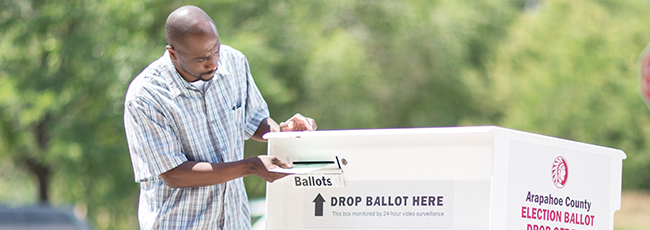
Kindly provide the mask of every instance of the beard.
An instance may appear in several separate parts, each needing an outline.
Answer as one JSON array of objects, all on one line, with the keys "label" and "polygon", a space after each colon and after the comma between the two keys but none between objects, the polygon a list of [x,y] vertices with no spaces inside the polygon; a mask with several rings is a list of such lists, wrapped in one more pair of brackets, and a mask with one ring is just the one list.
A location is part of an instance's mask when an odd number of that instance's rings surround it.
[{"label": "beard", "polygon": [[186,69],[184,66],[181,66],[181,68],[184,72],[193,77],[199,80],[205,81],[206,82],[212,79],[217,69],[202,73],[198,74],[194,74]]},{"label": "beard", "polygon": [[[198,79],[206,82],[212,79],[213,78],[216,71],[214,70],[212,71],[208,71],[210,72],[203,73],[196,77],[198,78]],[[205,79],[204,77],[205,75]]]}]

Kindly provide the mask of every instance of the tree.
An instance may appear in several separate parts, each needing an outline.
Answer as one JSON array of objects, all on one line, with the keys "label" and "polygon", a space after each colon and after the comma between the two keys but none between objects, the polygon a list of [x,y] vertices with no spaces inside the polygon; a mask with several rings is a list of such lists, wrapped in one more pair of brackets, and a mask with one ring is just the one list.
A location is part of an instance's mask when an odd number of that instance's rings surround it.
[{"label": "tree", "polygon": [[[271,110],[272,118],[281,119],[297,112],[316,118],[320,129],[344,129],[431,126],[455,126],[464,121],[487,117],[488,122],[495,120],[499,113],[492,107],[481,105],[472,81],[484,81],[488,59],[492,57],[494,44],[505,35],[507,27],[518,13],[521,5],[519,1],[479,1],[467,2],[443,1],[255,1],[256,4],[240,3],[229,10],[240,17],[233,17],[227,12],[214,12],[208,7],[206,11],[215,18],[223,42],[241,50],[248,57],[253,75]],[[246,179],[251,197],[264,195],[263,181],[252,177]],[[246,155],[256,155],[265,152],[266,145],[250,142],[246,146]]]},{"label": "tree", "polygon": [[[134,181],[122,123],[123,99],[128,84],[140,71],[164,52],[164,24],[168,13],[184,4],[194,4],[204,9],[216,22],[222,41],[246,54],[257,84],[268,103],[273,118],[280,121],[297,112],[316,118],[320,129],[339,129],[492,124],[623,149],[628,153],[624,174],[625,188],[650,188],[650,158],[645,155],[650,128],[647,109],[637,95],[636,58],[650,36],[644,23],[648,21],[647,2],[629,1],[541,1],[537,8],[529,6],[523,11],[526,0],[435,1],[297,1],[293,0],[203,1],[179,2],[157,1],[102,1],[0,0],[0,160],[15,162],[15,168],[30,172],[41,185],[39,199],[55,204],[74,203],[87,209],[87,215],[97,229],[137,229],[137,185]],[[264,196],[264,181],[248,176],[245,180],[250,199]],[[247,141],[245,155],[265,154],[266,144]]]},{"label": "tree", "polygon": [[[102,5],[92,1],[18,1],[1,1],[0,38],[0,67],[0,114],[0,148],[0,159],[13,161],[16,166],[22,166],[37,177],[39,194],[38,202],[48,204],[74,204],[86,211],[92,221],[101,227],[132,228],[134,219],[128,216],[136,216],[134,207],[137,202],[137,188],[133,178],[121,120],[123,95],[134,68],[128,61],[139,63],[141,56],[129,54],[131,46],[145,47],[150,41],[123,28],[126,23],[112,25],[109,15],[119,15],[117,7],[125,6],[120,2]],[[138,23],[129,22],[133,27],[152,22],[153,18],[145,18]],[[136,41],[123,45],[118,43],[127,39]],[[130,3],[129,8],[137,9],[138,4]]]},{"label": "tree", "polygon": [[650,32],[646,29],[650,13],[650,8],[645,1],[559,1],[549,0],[521,15],[509,30],[509,36],[501,42],[498,56],[489,66],[489,77],[490,89],[485,102],[501,109],[505,117],[498,122],[502,126],[589,143],[623,149],[629,157],[624,161],[623,187],[628,188],[650,188],[650,160],[645,153],[649,150],[647,143],[650,139],[650,116],[638,93],[638,55],[650,39]]},{"label": "tree", "polygon": [[277,1],[258,4],[244,12],[236,11],[240,15],[255,17],[241,19],[242,23],[224,23],[240,26],[239,30],[223,32],[224,41],[243,51],[251,61],[251,67],[262,92],[269,99],[272,112],[279,111],[281,117],[290,116],[290,110],[298,110],[315,117],[325,129],[430,126],[453,126],[468,117],[481,116],[484,112],[464,79],[467,72],[484,74],[484,62],[490,57],[492,44],[505,34],[505,30],[518,10],[520,3],[516,1],[477,1],[469,3],[438,1],[318,1],[314,2],[290,1]]}]

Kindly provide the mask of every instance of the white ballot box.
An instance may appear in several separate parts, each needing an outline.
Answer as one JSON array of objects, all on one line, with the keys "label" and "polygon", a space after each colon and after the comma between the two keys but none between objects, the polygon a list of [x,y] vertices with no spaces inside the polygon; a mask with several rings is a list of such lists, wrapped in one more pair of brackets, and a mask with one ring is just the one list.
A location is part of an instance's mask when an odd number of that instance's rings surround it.
[{"label": "white ballot box", "polygon": [[613,213],[620,209],[622,160],[627,156],[620,150],[503,128],[490,126],[485,127],[420,128],[316,131],[310,132],[281,132],[269,133],[264,136],[268,141],[268,154],[295,165],[291,170],[277,170],[291,175],[267,185],[267,230],[313,229],[399,229],[544,230],[613,229]]}]

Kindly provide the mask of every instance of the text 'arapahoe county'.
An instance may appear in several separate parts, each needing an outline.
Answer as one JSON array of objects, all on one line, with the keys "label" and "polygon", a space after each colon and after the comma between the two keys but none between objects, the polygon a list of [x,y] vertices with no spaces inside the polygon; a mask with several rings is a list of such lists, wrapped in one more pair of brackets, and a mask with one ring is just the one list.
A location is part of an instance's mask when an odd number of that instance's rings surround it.
[{"label": "text 'arapahoe county'", "polygon": [[[531,223],[527,225],[527,230],[571,230],[576,229],[575,226],[594,226],[595,216],[588,214],[592,207],[592,202],[590,202],[586,199],[582,200],[575,200],[568,196],[565,198],[551,195],[553,194],[543,195],[533,194],[529,191],[524,201],[536,204],[539,206],[557,206],[548,208],[540,207],[532,207],[522,206],[521,211],[521,218],[526,219],[548,222],[545,224]],[[557,223],[566,225],[568,226],[549,226]],[[568,208],[572,211],[562,210]]]}]

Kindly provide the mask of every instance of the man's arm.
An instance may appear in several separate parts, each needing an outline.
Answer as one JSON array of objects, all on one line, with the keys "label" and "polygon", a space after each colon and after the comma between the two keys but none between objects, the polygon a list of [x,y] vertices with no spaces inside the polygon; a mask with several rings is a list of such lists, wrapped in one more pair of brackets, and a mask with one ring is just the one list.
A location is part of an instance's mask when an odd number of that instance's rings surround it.
[{"label": "man's arm", "polygon": [[[258,156],[244,159],[240,161],[225,163],[215,163],[187,161],[176,167],[160,175],[167,185],[174,188],[189,187],[198,187],[218,184],[249,175],[255,175],[269,182],[285,177],[288,174],[269,172],[269,170],[277,167],[288,168],[292,167],[273,156]],[[252,138],[259,141],[266,142],[262,137],[266,132],[316,130],[315,120],[308,118],[296,113],[293,117],[279,125],[272,118],[266,118],[262,120]]]},{"label": "man's arm", "polygon": [[262,138],[263,135],[269,132],[276,132],[280,131],[280,128],[278,124],[271,118],[264,118],[260,123],[257,130],[256,131],[251,138],[257,141],[263,142],[267,142],[267,140]]},{"label": "man's arm", "polygon": [[205,162],[187,161],[176,167],[160,175],[167,185],[174,188],[193,187],[197,187],[213,185],[224,183],[231,180],[250,175],[255,175],[269,182],[272,182],[287,175],[283,174],[270,172],[268,170],[279,166],[285,168],[290,167],[275,157],[269,156],[260,156],[243,159],[239,161],[226,163],[211,163]]}]

